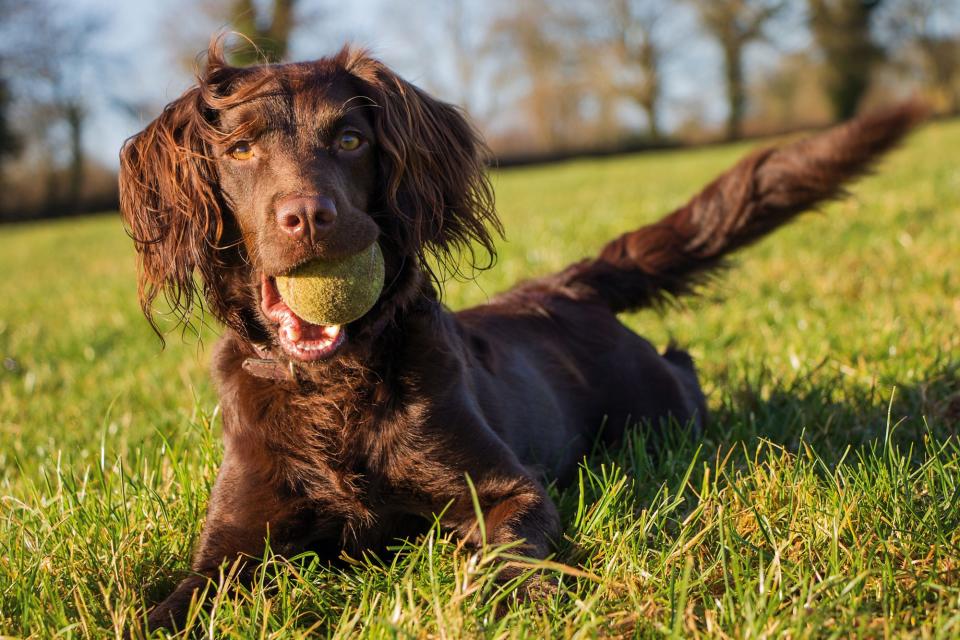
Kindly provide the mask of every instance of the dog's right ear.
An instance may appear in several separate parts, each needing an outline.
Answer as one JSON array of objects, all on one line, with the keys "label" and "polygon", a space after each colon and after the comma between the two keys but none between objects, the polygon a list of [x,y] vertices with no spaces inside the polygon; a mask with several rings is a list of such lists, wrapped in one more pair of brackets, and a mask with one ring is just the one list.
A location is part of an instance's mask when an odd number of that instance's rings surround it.
[{"label": "dog's right ear", "polygon": [[[422,269],[441,279],[444,271],[459,273],[459,255],[466,254],[468,266],[481,268],[491,265],[495,256],[494,238],[502,232],[486,167],[488,151],[482,137],[459,108],[436,99],[404,79],[365,51],[346,47],[334,58],[355,78],[363,83],[369,101],[379,156],[384,204],[397,220],[403,220],[411,237],[411,248],[420,258]],[[491,259],[485,265],[478,264],[484,253]],[[433,263],[438,263],[439,273],[433,271]]]},{"label": "dog's right ear", "polygon": [[201,86],[192,88],[165,108],[161,115],[142,131],[128,139],[121,150],[119,179],[120,209],[129,234],[135,242],[138,256],[138,291],[142,309],[157,333],[161,333],[156,319],[155,300],[162,292],[179,324],[189,322],[199,292],[194,276],[198,271],[203,283],[203,293],[216,317],[226,322],[227,306],[212,283],[217,282],[216,273],[220,260],[217,252],[225,229],[216,168],[212,156],[211,137],[212,117]]}]

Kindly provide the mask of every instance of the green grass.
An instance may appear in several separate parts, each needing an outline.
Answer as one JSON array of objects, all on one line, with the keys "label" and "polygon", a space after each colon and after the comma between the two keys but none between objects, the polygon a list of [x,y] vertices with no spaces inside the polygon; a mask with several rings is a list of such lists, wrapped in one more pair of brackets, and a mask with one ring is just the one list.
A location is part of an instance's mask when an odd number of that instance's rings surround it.
[{"label": "green grass", "polygon": [[[681,308],[630,315],[625,321],[661,346],[672,338],[693,351],[709,394],[713,422],[701,442],[674,433],[650,455],[641,431],[616,451],[599,453],[584,466],[578,485],[555,492],[566,533],[548,573],[559,578],[556,593],[536,602],[516,604],[490,580],[503,549],[463,550],[441,532],[404,543],[391,559],[356,558],[345,568],[322,567],[311,557],[269,560],[252,589],[223,590],[211,615],[200,613],[197,623],[206,637],[570,637],[616,636],[797,637],[957,637],[960,633],[960,349],[960,164],[960,121],[930,125],[855,189],[855,197],[806,218],[747,252],[719,283]],[[195,336],[173,334],[163,352],[136,307],[132,248],[115,214],[85,219],[0,229],[0,528],[0,636],[112,637],[183,577],[221,454],[216,401],[206,374],[206,354]],[[498,266],[470,283],[449,283],[446,300],[454,308],[478,302],[522,277],[548,272],[597,249],[606,238],[663,214],[746,150],[739,146],[576,162],[501,172],[494,177],[507,233]],[[494,616],[499,598],[507,614]]]}]

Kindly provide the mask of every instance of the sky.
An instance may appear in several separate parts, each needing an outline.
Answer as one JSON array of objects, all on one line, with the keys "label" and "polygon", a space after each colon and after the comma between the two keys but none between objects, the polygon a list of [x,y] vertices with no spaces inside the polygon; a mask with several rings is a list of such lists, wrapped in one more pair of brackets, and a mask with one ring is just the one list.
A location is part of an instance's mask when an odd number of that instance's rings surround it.
[{"label": "sky", "polygon": [[[192,77],[177,58],[169,40],[175,37],[190,40],[196,32],[194,49],[198,55],[205,50],[211,34],[206,34],[207,21],[191,6],[189,0],[74,0],[73,9],[79,12],[93,11],[103,19],[102,36],[98,48],[112,63],[103,78],[91,77],[88,81],[108,88],[108,92],[88,91],[87,96],[101,94],[93,102],[85,142],[86,149],[98,160],[110,166],[117,166],[119,150],[125,139],[141,129],[158,114],[163,105],[177,98],[191,85]],[[363,38],[362,33],[366,26],[375,22],[374,10],[379,3],[373,0],[360,0],[346,3],[339,9],[337,18],[344,39]],[[312,49],[311,58],[340,47],[331,40],[327,46],[294,46],[295,54],[297,49]],[[384,39],[379,48],[393,52],[395,57],[401,46],[393,40]],[[121,104],[136,106],[133,113]],[[375,38],[368,45],[377,42]]]},{"label": "sky", "polygon": [[[191,76],[175,58],[170,40],[196,41],[195,49],[198,53],[206,49],[208,24],[188,0],[73,0],[73,10],[97,12],[104,19],[99,49],[114,62],[103,77],[88,80],[109,90],[86,92],[95,97],[84,143],[89,153],[108,166],[116,166],[118,153],[123,141],[157,116],[163,105],[174,99],[190,86]],[[456,101],[458,92],[445,69],[443,26],[429,6],[439,0],[352,0],[324,10],[315,30],[301,30],[293,43],[293,57],[308,59],[337,50],[346,40],[367,47],[411,81],[422,84],[442,98]],[[707,120],[720,122],[724,113],[719,51],[709,40],[697,34],[696,21],[687,4],[678,2],[678,35],[673,39],[665,72],[665,106],[660,118],[668,130],[685,116],[684,108],[695,103],[707,106]],[[748,68],[763,67],[776,57],[770,45],[758,45],[748,50]],[[805,46],[805,35],[787,31],[776,38],[779,51]],[[132,114],[128,105],[137,105]]]}]

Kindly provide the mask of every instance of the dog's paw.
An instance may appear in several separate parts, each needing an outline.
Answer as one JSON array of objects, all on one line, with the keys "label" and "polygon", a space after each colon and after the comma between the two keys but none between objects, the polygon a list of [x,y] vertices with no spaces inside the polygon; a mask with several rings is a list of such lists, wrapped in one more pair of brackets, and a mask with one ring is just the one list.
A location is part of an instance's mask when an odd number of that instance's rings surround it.
[{"label": "dog's paw", "polygon": [[501,584],[502,589],[495,592],[496,603],[494,611],[497,618],[502,618],[512,609],[532,609],[539,615],[546,614],[559,589],[559,582],[555,576],[539,571],[522,578],[523,572],[519,570],[508,569],[498,576],[497,582]]},{"label": "dog's paw", "polygon": [[516,592],[518,601],[524,603],[545,603],[553,598],[557,595],[559,587],[558,579],[554,576],[539,572],[529,577],[520,584]]}]

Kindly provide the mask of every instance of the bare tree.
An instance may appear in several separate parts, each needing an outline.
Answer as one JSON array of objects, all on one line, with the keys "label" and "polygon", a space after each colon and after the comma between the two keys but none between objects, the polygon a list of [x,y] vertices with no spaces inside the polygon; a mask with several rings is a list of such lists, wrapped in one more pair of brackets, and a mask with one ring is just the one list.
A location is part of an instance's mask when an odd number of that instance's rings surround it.
[{"label": "bare tree", "polygon": [[875,66],[883,57],[883,50],[873,39],[871,33],[871,15],[882,5],[882,0],[808,0],[810,27],[819,49],[825,60],[825,88],[832,105],[835,119],[847,119],[855,114],[861,99],[868,89],[872,72]]},{"label": "bare tree", "polygon": [[258,12],[258,3],[253,0],[234,0],[230,8],[233,28],[248,39],[239,41],[236,46],[231,48],[231,59],[234,64],[244,66],[260,62],[279,62],[287,57],[290,39],[295,23],[294,11],[297,0],[274,0],[268,4],[265,11]]},{"label": "bare tree", "polygon": [[[18,48],[9,46],[6,30],[10,27],[11,19],[16,20],[25,7],[25,0],[0,0],[0,15],[4,16],[6,29],[0,26],[0,40],[8,45],[0,47],[0,170],[4,168],[4,164],[18,153],[21,147],[20,137],[15,130],[12,120],[12,112],[15,105],[14,97],[11,87],[20,65],[17,59]],[[0,183],[4,174],[0,171]]]},{"label": "bare tree", "polygon": [[703,28],[716,40],[722,51],[728,108],[726,135],[728,139],[735,139],[741,136],[746,103],[746,84],[744,70],[744,54],[746,47],[752,43],[766,38],[766,30],[769,24],[786,6],[785,0],[692,0],[698,11]]},{"label": "bare tree", "polygon": [[960,4],[953,0],[889,0],[885,5],[881,20],[891,45],[902,56],[919,57],[919,64],[910,65],[910,71],[921,75],[934,94],[936,100],[947,112],[954,113],[960,111],[960,40],[957,24],[960,19]]},{"label": "bare tree", "polygon": [[[395,29],[402,32],[404,40],[409,41],[409,33],[416,31],[418,35],[405,49],[410,67],[423,76],[423,81],[429,89],[466,110],[475,120],[484,121],[490,116],[490,97],[481,91],[486,68],[482,61],[484,44],[483,40],[488,24],[488,16],[483,13],[484,5],[470,0],[431,0],[414,11],[409,5],[391,6],[389,21]],[[445,55],[436,55],[439,48]]]},{"label": "bare tree", "polygon": [[94,44],[105,24],[99,15],[88,15],[81,19],[59,27],[58,37],[62,46],[71,52],[73,65],[66,65],[55,61],[49,65],[49,79],[53,92],[53,106],[66,126],[69,156],[65,198],[64,204],[72,210],[77,210],[80,204],[86,166],[83,142],[89,109],[83,84],[85,70],[96,66],[95,58],[99,56]]},{"label": "bare tree", "polygon": [[661,35],[662,27],[669,10],[669,3],[664,0],[608,0],[610,21],[615,55],[622,69],[616,85],[620,93],[641,107],[646,117],[649,137],[657,141],[661,136],[658,113],[663,87],[661,75],[661,67],[666,48]]},{"label": "bare tree", "polygon": [[[178,65],[190,73],[195,72],[199,55],[205,51],[211,36],[219,33],[226,34],[226,54],[230,63],[243,66],[266,62],[278,62],[289,58],[294,38],[298,30],[305,25],[314,23],[322,16],[324,4],[320,2],[306,3],[294,0],[171,0],[166,14],[163,43]],[[191,13],[191,20],[185,24],[181,17],[184,11]]]},{"label": "bare tree", "polygon": [[587,58],[579,47],[585,42],[581,36],[583,23],[570,3],[554,0],[529,0],[512,6],[493,21],[484,52],[497,57],[501,64],[497,82],[498,91],[519,94],[516,111],[524,120],[523,129],[531,139],[532,146],[545,150],[555,150],[575,144],[579,124],[582,118],[583,84],[583,61]]},{"label": "bare tree", "polygon": [[[8,83],[4,77],[0,75],[0,169],[5,160],[14,155],[19,149],[19,142],[18,138],[14,132],[10,122],[9,112],[11,103],[11,96],[8,89]],[[2,179],[2,174],[0,174],[0,179]]]},{"label": "bare tree", "polygon": [[[69,13],[55,0],[35,0],[28,2],[12,0],[15,10],[3,38],[5,60],[15,71],[15,81],[11,87],[19,104],[19,113],[32,123],[24,123],[24,129],[30,134],[29,147],[44,147],[49,158],[47,206],[51,209],[76,210],[80,205],[85,175],[84,132],[90,106],[85,86],[92,74],[109,66],[107,58],[98,49],[98,39],[105,23],[103,16],[92,12]],[[61,176],[57,165],[66,164],[65,175]]]},{"label": "bare tree", "polygon": [[474,105],[474,89],[477,75],[476,71],[477,49],[476,44],[472,36],[472,27],[473,23],[468,0],[449,0],[445,3],[449,9],[445,20],[452,47],[460,93],[458,102],[467,109]]}]

